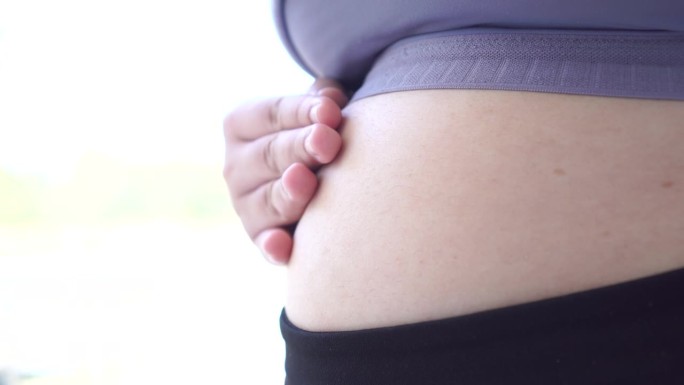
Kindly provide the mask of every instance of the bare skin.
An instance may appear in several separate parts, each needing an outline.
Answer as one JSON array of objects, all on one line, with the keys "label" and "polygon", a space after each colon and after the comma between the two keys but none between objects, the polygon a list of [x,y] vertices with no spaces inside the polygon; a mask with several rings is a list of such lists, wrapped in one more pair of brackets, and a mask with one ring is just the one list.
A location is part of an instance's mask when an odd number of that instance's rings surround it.
[{"label": "bare skin", "polygon": [[362,329],[443,318],[565,294],[647,276],[684,266],[684,103],[678,102],[500,91],[429,90],[385,94],[353,102],[345,109],[342,129],[343,152],[319,173],[321,186],[298,224],[288,270],[289,280],[286,310],[290,319],[299,327],[312,331]]},{"label": "bare skin", "polygon": [[[238,212],[254,241],[274,263],[286,263],[290,258],[287,312],[293,323],[310,330],[351,330],[442,318],[599,287],[684,266],[683,126],[684,108],[681,102],[656,101],[492,91],[427,91],[387,94],[355,102],[344,111],[343,139],[336,133],[346,99],[334,84],[316,96],[280,98],[245,105],[226,118],[227,157],[225,174]],[[308,209],[319,183],[314,170],[338,157],[342,139],[346,149],[332,165],[321,172],[322,186]],[[293,251],[291,234],[283,226],[300,220]]]},{"label": "bare skin", "polygon": [[287,226],[297,222],[316,190],[318,183],[314,170],[333,160],[341,148],[341,137],[335,129],[339,127],[341,120],[341,110],[347,103],[347,98],[338,84],[331,80],[319,79],[312,86],[308,94],[275,98],[245,103],[229,114],[224,121],[224,133],[226,141],[226,153],[224,177],[231,193],[233,205],[249,235],[268,260],[276,264],[287,264],[292,248],[292,235]]}]

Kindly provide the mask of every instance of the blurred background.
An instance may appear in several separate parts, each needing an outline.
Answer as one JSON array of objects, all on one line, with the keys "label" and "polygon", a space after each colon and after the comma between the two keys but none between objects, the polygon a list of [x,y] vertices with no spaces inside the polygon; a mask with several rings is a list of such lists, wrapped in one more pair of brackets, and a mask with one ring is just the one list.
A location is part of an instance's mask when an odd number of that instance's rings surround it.
[{"label": "blurred background", "polygon": [[223,0],[165,1],[157,0],[0,0],[0,385],[221,384],[282,384],[284,351],[277,320],[283,304],[284,270],[266,263],[244,233],[232,209],[221,174],[223,158],[222,116],[244,99],[303,92],[312,81],[291,60],[280,43],[273,24],[270,1],[238,2]]}]

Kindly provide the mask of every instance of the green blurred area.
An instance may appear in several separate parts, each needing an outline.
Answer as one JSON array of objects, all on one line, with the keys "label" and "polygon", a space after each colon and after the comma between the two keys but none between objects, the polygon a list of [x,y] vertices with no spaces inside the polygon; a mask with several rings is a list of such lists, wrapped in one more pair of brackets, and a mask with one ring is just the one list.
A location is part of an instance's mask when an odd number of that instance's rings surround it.
[{"label": "green blurred area", "polygon": [[[14,173],[0,168],[0,270],[5,278],[0,281],[0,323],[5,327],[0,332],[0,385],[117,385],[142,382],[135,376],[159,373],[159,358],[169,347],[156,341],[171,323],[168,314],[177,314],[176,306],[221,314],[223,308],[208,298],[226,298],[222,278],[230,275],[229,255],[240,255],[243,249],[228,224],[236,221],[220,166],[185,162],[152,165],[127,163],[98,154],[84,156],[73,168],[56,178]],[[188,347],[179,350],[191,351],[207,337],[197,338],[192,325],[186,330]],[[193,310],[179,316],[191,323],[197,318]],[[149,359],[143,368],[131,356]],[[174,338],[174,344],[182,345],[185,337]],[[208,324],[204,319],[196,321],[204,327]],[[228,285],[239,281],[227,279]],[[139,351],[152,352],[147,357]],[[171,351],[170,357],[180,357]],[[213,267],[218,275],[210,274]]]},{"label": "green blurred area", "polygon": [[83,157],[69,176],[57,182],[26,175],[16,175],[0,168],[0,227],[58,226],[68,224],[89,225],[103,225],[161,219],[210,221],[232,219],[234,214],[230,206],[229,196],[222,179],[220,165],[214,166],[183,163],[152,165],[130,165],[96,154],[92,154]]}]

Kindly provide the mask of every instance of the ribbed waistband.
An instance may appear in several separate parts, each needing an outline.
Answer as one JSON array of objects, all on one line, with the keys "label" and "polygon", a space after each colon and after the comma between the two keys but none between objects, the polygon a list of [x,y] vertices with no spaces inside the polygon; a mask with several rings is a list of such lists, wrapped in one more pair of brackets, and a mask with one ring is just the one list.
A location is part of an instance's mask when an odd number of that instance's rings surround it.
[{"label": "ribbed waistband", "polygon": [[402,40],[389,47],[379,56],[354,99],[390,92],[424,89],[482,89],[527,91],[638,98],[684,100],[684,33],[662,32],[642,32],[539,30],[492,30],[457,31],[423,35]]},{"label": "ribbed waistband", "polygon": [[286,343],[287,384],[445,384],[479,385],[484,384],[677,384],[684,383],[684,268],[671,272],[574,294],[447,319],[400,326],[345,332],[310,332],[295,327],[282,312],[281,330]]}]

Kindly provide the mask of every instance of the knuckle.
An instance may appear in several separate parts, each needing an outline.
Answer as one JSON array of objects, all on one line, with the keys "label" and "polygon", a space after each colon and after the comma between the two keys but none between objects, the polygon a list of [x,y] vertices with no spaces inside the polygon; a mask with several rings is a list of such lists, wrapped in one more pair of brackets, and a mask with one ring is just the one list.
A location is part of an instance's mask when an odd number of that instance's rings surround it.
[{"label": "knuckle", "polygon": [[307,127],[300,132],[297,139],[297,142],[293,149],[294,154],[302,161],[308,164],[314,163],[316,159],[315,158],[314,154],[311,153],[308,147],[307,143],[314,134],[315,130],[320,130],[322,125],[318,124],[318,123]]},{"label": "knuckle", "polygon": [[245,210],[245,197],[236,197],[231,194],[230,205],[235,214],[239,217],[245,228],[248,228],[248,224],[249,222]]},{"label": "knuckle", "polygon": [[272,183],[269,188],[267,192],[264,194],[264,198],[263,207],[265,207],[269,216],[277,218],[280,218],[281,213],[277,206],[275,202],[276,201],[275,197],[276,191],[276,183]]},{"label": "knuckle", "polygon": [[279,199],[277,194],[281,194],[277,186],[277,183],[273,183],[268,191],[265,195],[264,207],[266,207],[269,216],[275,218],[280,222],[284,224],[291,223],[296,220],[296,213],[290,208],[289,201],[284,196]]},{"label": "knuckle", "polygon": [[276,150],[277,152],[276,140],[276,136],[274,135],[267,139],[261,155],[263,164],[270,170],[277,173],[279,169],[277,159]]},{"label": "knuckle", "polygon": [[227,137],[231,136],[234,130],[234,128],[236,124],[236,117],[238,113],[235,110],[230,112],[224,117],[223,122],[223,128],[225,136]]},{"label": "knuckle", "polygon": [[244,168],[244,164],[241,163],[239,158],[238,160],[235,155],[231,156],[228,153],[225,158],[222,170],[222,175],[229,192],[232,200],[236,202],[238,198],[245,193],[243,183],[240,183],[244,177],[241,168]]},{"label": "knuckle", "polygon": [[269,124],[273,127],[281,127],[282,118],[281,114],[282,114],[281,108],[283,104],[284,97],[278,97],[273,100],[270,106],[268,113],[269,119]]},{"label": "knuckle", "polygon": [[254,240],[258,234],[261,229],[254,222],[251,217],[246,214],[244,208],[243,208],[235,204],[234,210],[240,219],[241,222],[250,239]]},{"label": "knuckle", "polygon": [[295,119],[301,124],[303,125],[311,123],[311,114],[312,100],[309,98],[303,98],[297,106]]},{"label": "knuckle", "polygon": [[234,174],[235,168],[234,162],[228,159],[226,159],[222,172],[223,178],[230,188],[230,186],[232,179],[232,175]]},{"label": "knuckle", "polygon": [[233,178],[239,166],[239,153],[234,146],[227,145],[225,150],[225,154],[223,168],[222,173],[224,180],[228,183],[229,187],[234,178]]}]

